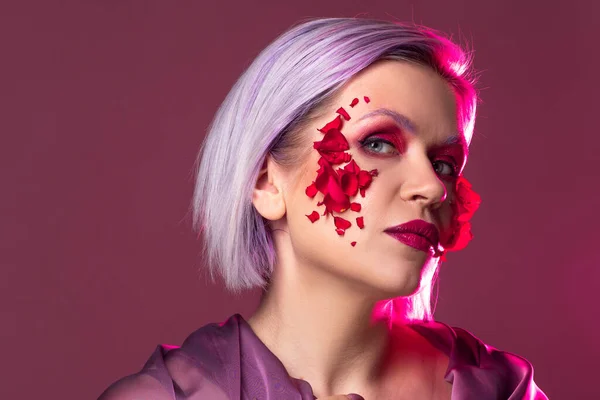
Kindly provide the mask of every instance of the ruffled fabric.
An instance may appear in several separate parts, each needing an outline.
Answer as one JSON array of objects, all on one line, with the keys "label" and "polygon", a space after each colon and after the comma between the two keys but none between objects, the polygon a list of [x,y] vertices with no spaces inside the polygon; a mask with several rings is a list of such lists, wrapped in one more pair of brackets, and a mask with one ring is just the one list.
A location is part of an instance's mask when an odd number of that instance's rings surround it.
[{"label": "ruffled fabric", "polygon": [[[191,334],[180,347],[163,345],[158,346],[140,372],[117,381],[104,392],[99,400],[117,400],[133,398],[148,393],[148,377],[163,390],[154,391],[152,399],[161,400],[238,400],[315,400],[312,389],[308,382],[290,377],[280,360],[264,345],[241,315],[235,314],[222,324],[213,323],[204,326]],[[523,358],[486,345],[467,331],[459,328],[453,328],[438,322],[409,325],[449,357],[449,364],[445,376],[445,380],[453,384],[451,400],[491,399],[528,400],[543,400],[547,398],[533,380],[533,369],[530,363]]]}]

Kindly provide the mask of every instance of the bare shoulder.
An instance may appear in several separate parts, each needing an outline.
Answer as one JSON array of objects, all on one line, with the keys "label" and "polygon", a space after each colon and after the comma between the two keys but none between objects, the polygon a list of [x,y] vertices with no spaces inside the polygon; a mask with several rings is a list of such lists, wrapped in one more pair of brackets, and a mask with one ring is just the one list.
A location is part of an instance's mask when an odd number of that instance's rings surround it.
[{"label": "bare shoulder", "polygon": [[173,398],[156,379],[149,375],[145,374],[135,374],[123,378],[117,381],[107,388],[100,396],[97,400],[174,400]]}]

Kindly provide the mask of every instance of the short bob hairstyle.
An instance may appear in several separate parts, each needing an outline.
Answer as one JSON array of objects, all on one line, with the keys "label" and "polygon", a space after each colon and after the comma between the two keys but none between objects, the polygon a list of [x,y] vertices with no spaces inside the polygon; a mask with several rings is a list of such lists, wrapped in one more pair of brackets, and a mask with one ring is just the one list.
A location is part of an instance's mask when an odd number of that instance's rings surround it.
[{"label": "short bob hairstyle", "polygon": [[[266,291],[275,262],[275,251],[271,234],[262,216],[254,209],[251,199],[258,174],[268,153],[280,165],[293,167],[301,161],[302,130],[333,101],[338,90],[353,76],[378,60],[396,60],[415,63],[432,68],[451,85],[456,95],[460,128],[469,144],[473,131],[477,98],[472,79],[469,54],[440,34],[428,28],[372,19],[346,18],[321,18],[302,22],[281,35],[263,50],[235,83],[215,115],[198,156],[196,183],[191,207],[194,229],[203,236],[204,254],[213,281],[216,272],[221,275],[227,288],[235,293],[245,289],[260,287]],[[432,320],[431,294],[438,267],[437,262],[434,269],[424,277],[419,291],[407,298],[408,319]]]}]

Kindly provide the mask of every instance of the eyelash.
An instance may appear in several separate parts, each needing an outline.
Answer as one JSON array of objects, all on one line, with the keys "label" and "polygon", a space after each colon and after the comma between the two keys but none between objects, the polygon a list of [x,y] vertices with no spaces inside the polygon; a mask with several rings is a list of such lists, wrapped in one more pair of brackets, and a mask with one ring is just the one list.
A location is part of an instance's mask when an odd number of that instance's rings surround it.
[{"label": "eyelash", "polygon": [[[393,154],[388,156],[396,155],[400,155],[400,152],[395,144],[387,140],[371,135],[359,141],[361,148],[367,153],[380,155],[385,153],[380,153],[369,150],[367,146],[373,143],[382,143],[386,144],[390,146],[395,150]],[[435,163],[440,162],[444,163],[450,167],[453,173],[446,175],[442,175],[453,178],[457,177],[459,173],[458,168],[459,168],[456,162],[445,159],[438,158],[432,161],[432,165],[434,165],[434,171],[435,169]]]}]

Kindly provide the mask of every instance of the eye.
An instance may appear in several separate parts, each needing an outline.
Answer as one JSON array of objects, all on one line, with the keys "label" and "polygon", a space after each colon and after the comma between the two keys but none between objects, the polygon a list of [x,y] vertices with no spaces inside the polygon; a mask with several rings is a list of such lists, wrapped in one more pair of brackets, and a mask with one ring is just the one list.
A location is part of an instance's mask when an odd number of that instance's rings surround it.
[{"label": "eye", "polygon": [[379,155],[394,155],[399,154],[399,151],[395,145],[391,142],[382,138],[374,136],[371,136],[359,142],[362,148],[367,152]]},{"label": "eye", "polygon": [[457,175],[457,167],[455,163],[449,161],[439,160],[433,160],[432,164],[436,173],[441,176],[445,176],[454,177]]}]

